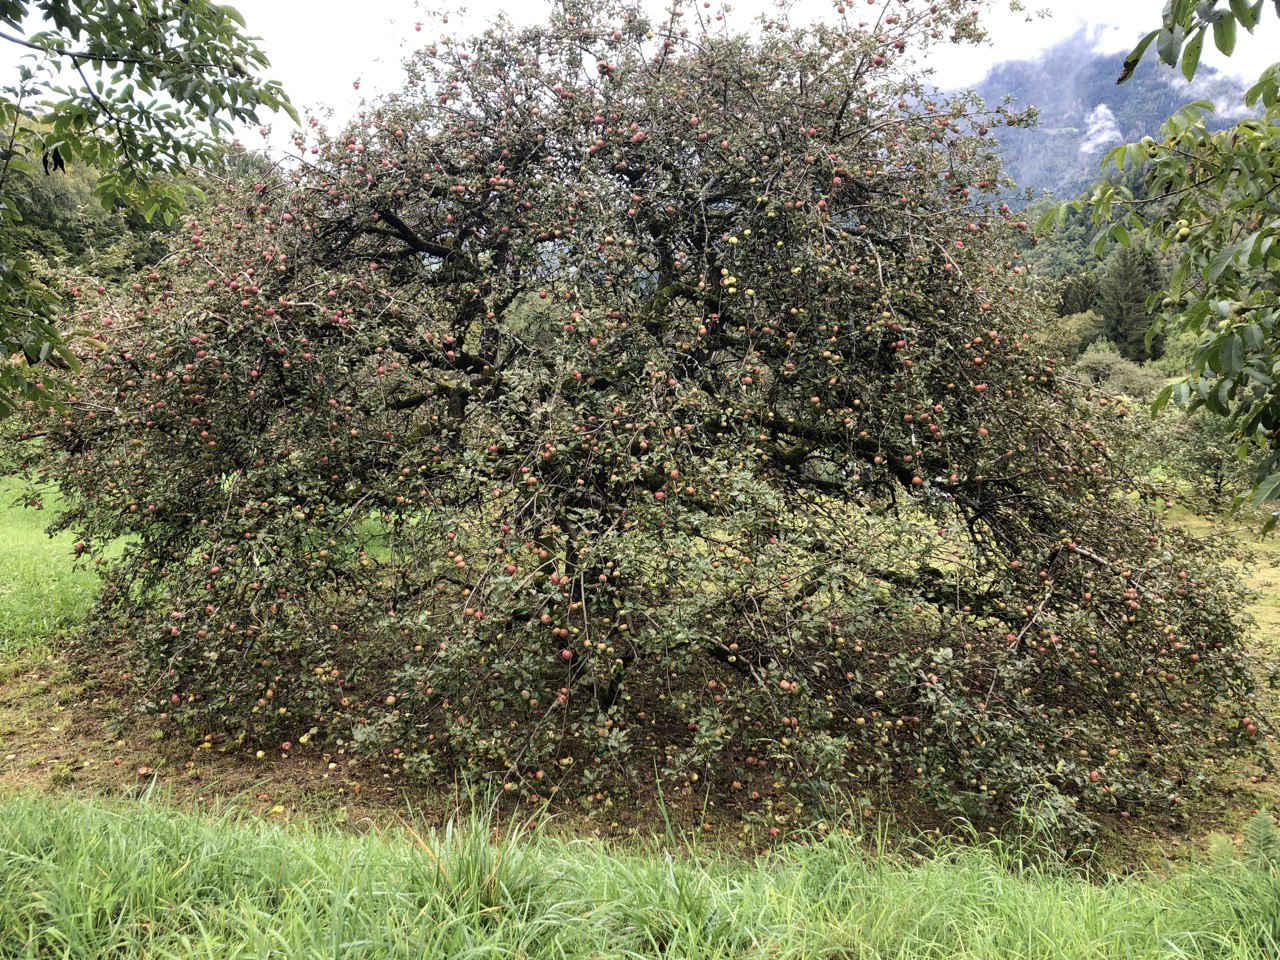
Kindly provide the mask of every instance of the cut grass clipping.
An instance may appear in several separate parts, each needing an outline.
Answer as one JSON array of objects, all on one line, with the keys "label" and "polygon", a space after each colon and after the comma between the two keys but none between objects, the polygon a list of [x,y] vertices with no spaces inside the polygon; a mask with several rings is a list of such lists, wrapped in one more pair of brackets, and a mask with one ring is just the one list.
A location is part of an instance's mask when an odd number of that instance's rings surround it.
[{"label": "cut grass clipping", "polygon": [[1249,824],[1257,839],[1240,852],[1223,840],[1206,863],[1161,876],[1150,873],[1093,882],[1054,866],[1029,866],[996,847],[960,849],[909,865],[886,850],[870,856],[851,838],[831,837],[756,862],[654,853],[621,854],[589,841],[563,841],[540,835],[493,837],[484,821],[356,835],[221,816],[182,815],[151,803],[104,803],[17,796],[0,803],[0,958],[378,958],[831,958],[840,960],[984,958],[1126,960],[1150,958],[1274,958],[1280,955],[1280,873],[1273,858],[1278,838],[1269,816]]}]

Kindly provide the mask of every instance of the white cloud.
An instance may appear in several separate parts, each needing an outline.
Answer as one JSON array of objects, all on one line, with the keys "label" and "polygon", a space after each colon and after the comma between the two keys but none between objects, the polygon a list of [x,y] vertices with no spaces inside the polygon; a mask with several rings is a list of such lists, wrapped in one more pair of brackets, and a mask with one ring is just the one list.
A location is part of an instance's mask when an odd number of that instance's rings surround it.
[{"label": "white cloud", "polygon": [[1100,104],[1090,112],[1086,120],[1087,128],[1084,138],[1079,147],[1080,154],[1086,155],[1101,151],[1120,142],[1123,138],[1113,111],[1105,104]]}]

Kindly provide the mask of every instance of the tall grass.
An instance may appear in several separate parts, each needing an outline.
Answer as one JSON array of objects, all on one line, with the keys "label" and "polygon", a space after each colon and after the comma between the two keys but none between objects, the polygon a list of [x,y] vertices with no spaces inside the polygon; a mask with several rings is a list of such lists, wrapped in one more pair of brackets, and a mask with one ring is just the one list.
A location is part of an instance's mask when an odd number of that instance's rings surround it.
[{"label": "tall grass", "polygon": [[750,864],[736,860],[613,851],[598,843],[509,834],[495,837],[481,820],[463,820],[444,828],[347,834],[315,827],[285,827],[233,816],[180,814],[151,803],[102,803],[17,796],[0,801],[0,958],[322,958],[335,960],[493,958],[831,958],[835,960],[994,958],[1089,960],[1164,958],[1280,958],[1280,872],[1233,856],[1161,877],[1152,874],[1090,882],[1065,870],[1016,863],[997,848],[958,850],[910,865],[885,852],[868,857],[854,840],[835,836]]}]

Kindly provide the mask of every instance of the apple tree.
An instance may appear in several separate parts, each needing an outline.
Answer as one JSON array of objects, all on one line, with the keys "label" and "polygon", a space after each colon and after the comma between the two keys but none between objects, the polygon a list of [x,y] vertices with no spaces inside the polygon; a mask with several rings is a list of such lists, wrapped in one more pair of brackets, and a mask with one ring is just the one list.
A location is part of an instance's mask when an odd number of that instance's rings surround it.
[{"label": "apple tree", "polygon": [[410,770],[490,777],[532,801],[567,788],[598,799],[655,770],[677,790],[714,792],[762,815],[791,791],[912,792],[974,815],[1001,816],[1030,800],[1079,830],[1099,811],[1133,816],[1180,795],[1213,752],[1249,746],[1256,731],[1233,577],[1204,546],[1144,511],[1109,454],[1127,419],[1117,405],[1077,393],[1031,343],[1047,311],[1019,258],[1027,225],[998,200],[1002,179],[993,129],[1025,119],[972,98],[931,96],[919,66],[933,45],[981,38],[973,2],[895,2],[802,26],[772,20],[748,35],[693,7],[654,21],[627,5],[565,2],[543,27],[507,25],[427,44],[409,60],[403,91],[373,103],[347,129],[299,133],[300,165],[221,192],[187,222],[168,266],[142,278],[126,299],[86,292],[81,311],[110,346],[87,370],[67,411],[32,418],[40,465],[62,488],[83,553],[106,570],[98,638],[127,661],[143,707],[197,728],[264,742],[353,741]]}]

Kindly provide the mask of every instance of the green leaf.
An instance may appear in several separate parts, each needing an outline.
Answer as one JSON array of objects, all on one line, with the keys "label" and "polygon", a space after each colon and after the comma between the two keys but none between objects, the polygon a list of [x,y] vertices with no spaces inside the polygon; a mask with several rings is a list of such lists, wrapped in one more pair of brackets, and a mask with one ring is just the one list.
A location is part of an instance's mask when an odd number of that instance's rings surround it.
[{"label": "green leaf", "polygon": [[[1280,100],[1280,83],[1274,75],[1265,80],[1260,86],[1260,92],[1262,103],[1268,110],[1273,109]],[[1247,105],[1251,107],[1255,106],[1257,102],[1257,96],[1251,100],[1246,98]]]},{"label": "green leaf", "polygon": [[1058,218],[1059,207],[1066,207],[1065,203],[1060,205],[1052,205],[1046,208],[1039,216],[1035,222],[1034,231],[1037,235],[1043,235],[1051,232]]},{"label": "green leaf", "polygon": [[1236,18],[1240,23],[1248,32],[1252,33],[1257,24],[1257,20],[1252,7],[1248,0],[1230,0],[1230,7]]},{"label": "green leaf", "polygon": [[1191,390],[1189,382],[1185,379],[1174,384],[1174,396],[1175,402],[1179,408],[1186,409],[1191,405]]},{"label": "green leaf", "polygon": [[1253,323],[1244,326],[1242,332],[1248,346],[1251,351],[1256,354],[1263,352],[1265,343],[1264,332],[1259,324]]},{"label": "green leaf", "polygon": [[1191,81],[1194,77],[1200,61],[1206,31],[1206,27],[1201,27],[1187,45],[1182,58],[1182,73],[1187,81]]},{"label": "green leaf", "polygon": [[1245,369],[1245,373],[1247,377],[1265,389],[1269,390],[1274,386],[1275,382],[1274,378],[1268,375],[1266,371],[1254,366],[1250,366]]},{"label": "green leaf", "polygon": [[1209,278],[1211,282],[1216,282],[1234,260],[1239,252],[1238,246],[1234,245],[1222,249],[1215,255],[1209,266]]},{"label": "green leaf", "polygon": [[242,27],[246,27],[246,22],[244,16],[235,8],[229,5],[219,5],[218,8],[223,14],[236,22]]},{"label": "green leaf", "polygon": [[1229,56],[1233,53],[1236,41],[1236,19],[1232,16],[1224,16],[1213,25],[1215,45],[1224,55]]},{"label": "green leaf", "polygon": [[1229,349],[1224,352],[1222,360],[1225,373],[1233,377],[1244,371],[1244,364],[1243,343],[1241,338],[1237,336],[1231,336],[1229,343]]},{"label": "green leaf", "polygon": [[1161,60],[1169,66],[1174,66],[1178,63],[1178,59],[1184,36],[1184,31],[1180,25],[1175,24],[1168,28],[1159,31],[1157,43],[1157,51]]},{"label": "green leaf", "polygon": [[1094,239],[1091,245],[1091,251],[1095,257],[1101,258],[1104,249],[1109,236],[1109,231],[1101,229]]},{"label": "green leaf", "polygon": [[[1144,37],[1127,57],[1124,62],[1122,71],[1116,82],[1118,84],[1124,83],[1132,76],[1145,53],[1152,43],[1161,34],[1162,30],[1154,30]],[[1279,7],[1280,0],[1276,0]]]},{"label": "green leaf", "polygon": [[1255,504],[1260,505],[1266,501],[1273,498],[1280,489],[1280,472],[1269,476],[1259,483],[1254,492],[1254,500]]}]

